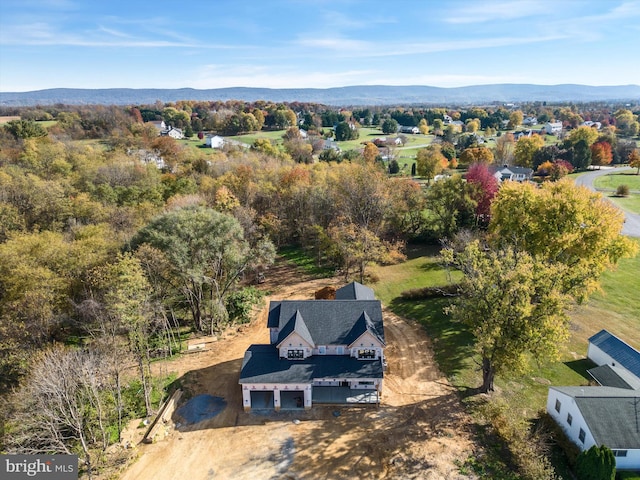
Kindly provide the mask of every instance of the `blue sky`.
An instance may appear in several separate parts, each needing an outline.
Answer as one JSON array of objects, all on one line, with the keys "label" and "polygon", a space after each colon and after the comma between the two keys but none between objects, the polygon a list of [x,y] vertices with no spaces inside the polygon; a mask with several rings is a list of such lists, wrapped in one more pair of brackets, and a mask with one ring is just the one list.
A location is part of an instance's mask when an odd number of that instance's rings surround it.
[{"label": "blue sky", "polygon": [[613,85],[640,84],[640,0],[424,0],[420,1],[334,0],[202,0],[198,1],[46,0],[0,0],[0,91],[24,91],[58,87],[81,88],[213,88],[237,86],[280,88],[322,88],[352,85],[426,85],[448,87],[482,84],[507,83]]}]

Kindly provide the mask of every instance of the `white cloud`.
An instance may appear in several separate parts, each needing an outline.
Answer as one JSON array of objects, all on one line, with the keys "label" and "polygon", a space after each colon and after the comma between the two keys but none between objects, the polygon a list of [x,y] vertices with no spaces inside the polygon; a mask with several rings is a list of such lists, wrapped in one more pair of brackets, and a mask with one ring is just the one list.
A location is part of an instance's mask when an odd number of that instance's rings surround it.
[{"label": "white cloud", "polygon": [[378,72],[370,70],[349,70],[336,72],[316,71],[296,71],[283,66],[237,65],[222,65],[212,64],[202,67],[193,78],[181,80],[182,84],[176,83],[176,87],[187,84],[191,87],[200,89],[234,87],[279,88],[326,88],[347,85],[363,84],[365,79],[375,78]]},{"label": "white cloud", "polygon": [[521,0],[517,2],[510,1],[490,2],[481,2],[474,4],[465,4],[452,12],[445,20],[447,23],[456,24],[462,24],[481,23],[489,21],[499,21],[510,20],[544,14],[548,12],[547,8],[552,6],[548,3],[546,4],[538,0]]}]

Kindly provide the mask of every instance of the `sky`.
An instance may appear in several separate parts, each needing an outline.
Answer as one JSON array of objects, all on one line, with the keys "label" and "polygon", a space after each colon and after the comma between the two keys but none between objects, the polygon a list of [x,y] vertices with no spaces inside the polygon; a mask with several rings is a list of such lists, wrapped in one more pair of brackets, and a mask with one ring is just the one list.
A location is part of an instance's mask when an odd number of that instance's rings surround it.
[{"label": "sky", "polygon": [[447,87],[503,83],[611,85],[640,84],[640,0],[316,0],[154,0],[0,0],[0,92],[17,92],[53,88],[193,88],[202,89],[226,87],[323,88],[357,85],[423,85]]}]

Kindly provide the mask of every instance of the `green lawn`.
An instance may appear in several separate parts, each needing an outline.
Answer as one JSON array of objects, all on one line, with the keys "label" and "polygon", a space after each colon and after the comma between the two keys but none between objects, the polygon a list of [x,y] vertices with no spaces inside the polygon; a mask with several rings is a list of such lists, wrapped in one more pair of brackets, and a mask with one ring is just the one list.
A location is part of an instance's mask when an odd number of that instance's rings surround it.
[{"label": "green lawn", "polygon": [[[640,214],[640,175],[636,175],[636,170],[632,170],[613,173],[596,178],[593,185],[602,192],[608,198],[622,208],[634,213]],[[631,194],[627,197],[618,197],[614,195],[616,188],[620,185],[628,185]]]},{"label": "green lawn", "polygon": [[[632,259],[623,259],[616,269],[605,273],[602,278],[602,291],[594,294],[586,305],[577,306],[570,312],[571,324],[571,335],[567,344],[562,348],[560,361],[539,365],[532,361],[530,371],[524,375],[506,374],[496,378],[496,396],[504,399],[511,408],[525,419],[533,418],[545,405],[549,385],[584,385],[588,383],[586,369],[590,367],[590,362],[586,360],[587,339],[601,329],[606,328],[636,348],[640,348],[640,302],[635,301],[637,294],[637,274],[640,270],[640,255]],[[447,283],[447,274],[437,263],[436,250],[422,252],[423,256],[411,258],[403,264],[376,268],[375,272],[381,280],[373,286],[377,296],[397,314],[420,322],[433,340],[435,357],[441,369],[463,396],[481,384],[481,374],[478,369],[477,358],[473,357],[472,336],[464,326],[453,322],[442,312],[449,300],[437,299],[417,301],[408,301],[398,297],[402,291],[423,286]]]},{"label": "green lawn", "polygon": [[636,191],[640,193],[640,175],[636,175],[636,170],[628,170],[624,171],[620,171],[599,177],[594,180],[594,186],[598,189],[602,189],[615,190],[620,185],[627,185],[631,191]]}]

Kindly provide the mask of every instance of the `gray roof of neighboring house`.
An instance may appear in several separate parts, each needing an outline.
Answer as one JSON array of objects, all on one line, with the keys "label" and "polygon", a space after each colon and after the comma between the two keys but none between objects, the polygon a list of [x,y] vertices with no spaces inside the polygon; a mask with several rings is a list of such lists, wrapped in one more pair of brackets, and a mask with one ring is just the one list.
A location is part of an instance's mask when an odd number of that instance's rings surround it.
[{"label": "gray roof of neighboring house", "polygon": [[291,300],[287,301],[274,301],[270,303],[267,326],[271,328],[279,328],[279,332],[276,344],[282,342],[299,325],[298,333],[303,332],[306,336],[305,327],[313,345],[348,345],[364,333],[368,331],[383,343],[385,342],[381,304],[379,300]]},{"label": "gray roof of neighboring house", "polygon": [[606,330],[604,329],[589,338],[589,342],[610,356],[620,365],[632,373],[640,379],[640,352]]},{"label": "gray roof of neighboring house", "polygon": [[602,386],[606,386],[619,388],[640,390],[640,379],[636,378],[625,371],[617,367],[608,365],[603,365],[587,370],[587,372]]},{"label": "gray roof of neighboring house", "polygon": [[245,354],[240,375],[240,383],[310,383],[315,379],[329,378],[333,379],[378,378],[383,378],[383,367],[381,359],[373,360],[361,360],[345,355],[315,355],[302,360],[295,360],[281,359],[277,349],[272,345],[251,345]]},{"label": "gray roof of neighboring house", "polygon": [[551,387],[551,388],[573,397],[596,443],[600,445],[604,444],[613,449],[640,449],[640,395],[634,395],[637,391],[611,387]]},{"label": "gray roof of neighboring house", "polygon": [[336,290],[335,299],[338,300],[375,300],[375,296],[374,291],[370,288],[363,285],[357,282],[352,282]]}]

